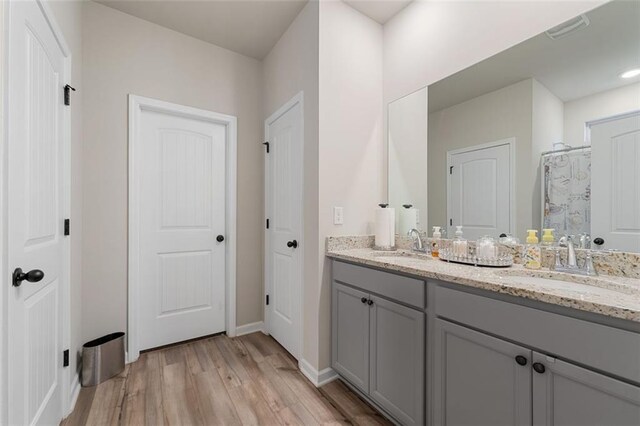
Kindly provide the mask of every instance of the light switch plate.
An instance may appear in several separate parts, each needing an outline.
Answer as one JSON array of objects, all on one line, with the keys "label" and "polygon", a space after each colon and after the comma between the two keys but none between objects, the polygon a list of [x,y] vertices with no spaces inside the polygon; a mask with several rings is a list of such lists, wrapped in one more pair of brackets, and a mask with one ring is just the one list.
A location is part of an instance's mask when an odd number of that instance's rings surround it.
[{"label": "light switch plate", "polygon": [[344,223],[343,208],[344,207],[334,207],[334,225],[341,225]]}]

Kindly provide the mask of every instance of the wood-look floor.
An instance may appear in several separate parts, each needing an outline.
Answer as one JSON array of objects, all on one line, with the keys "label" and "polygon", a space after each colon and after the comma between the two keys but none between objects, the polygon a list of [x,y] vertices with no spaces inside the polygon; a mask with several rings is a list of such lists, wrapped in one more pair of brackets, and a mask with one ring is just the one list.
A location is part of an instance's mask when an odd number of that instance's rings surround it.
[{"label": "wood-look floor", "polygon": [[126,366],[123,373],[95,387],[82,389],[74,411],[62,424],[66,426],[79,425],[312,425],[342,424],[373,425],[390,424],[386,420],[338,380],[317,389],[299,372],[296,361],[272,338],[260,332],[232,339],[221,335],[141,354],[139,360]]}]

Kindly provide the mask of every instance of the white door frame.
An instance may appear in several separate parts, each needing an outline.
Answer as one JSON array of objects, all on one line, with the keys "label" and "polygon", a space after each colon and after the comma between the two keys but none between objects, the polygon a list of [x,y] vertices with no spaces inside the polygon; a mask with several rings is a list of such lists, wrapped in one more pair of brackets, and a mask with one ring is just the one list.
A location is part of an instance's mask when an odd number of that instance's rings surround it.
[{"label": "white door frame", "polygon": [[[447,166],[445,171],[447,176],[446,183],[447,187],[446,192],[447,213],[446,224],[447,231],[452,229],[449,221],[452,217],[451,196],[451,175],[449,172],[451,165],[453,156],[459,154],[507,145],[510,147],[510,180],[509,184],[510,192],[510,225],[509,233],[515,233],[515,227],[516,212],[515,191],[516,184],[515,180],[516,142],[515,137],[508,138],[473,146],[447,151]],[[446,238],[452,238],[449,231]]]},{"label": "white door frame", "polygon": [[[8,420],[8,372],[10,367],[8,357],[8,293],[11,287],[9,281],[9,268],[7,254],[8,245],[7,234],[7,217],[8,211],[7,198],[7,170],[8,122],[7,117],[11,112],[11,103],[7,96],[8,82],[9,50],[7,42],[9,38],[9,22],[11,1],[0,4],[0,53],[3,61],[0,67],[0,77],[3,90],[2,106],[0,108],[0,228],[0,236],[2,247],[0,258],[0,273],[2,274],[0,296],[0,388],[0,424],[6,424]],[[70,237],[65,237],[64,244],[60,307],[63,311],[63,319],[60,328],[62,335],[62,349],[77,350],[70,347]],[[62,95],[63,86],[70,83],[72,57],[70,49],[48,3],[43,0],[35,0],[48,23],[64,58],[63,74],[60,79],[61,84],[60,91]],[[63,129],[62,146],[64,161],[62,165],[64,171],[62,199],[65,217],[71,219],[70,208],[71,151],[70,136],[70,107],[64,107],[62,111],[63,117]],[[61,378],[62,406],[61,412],[65,417],[72,411],[77,395],[70,395],[75,390],[79,390],[77,375],[74,371],[74,387],[71,386],[71,367],[66,367]],[[69,356],[75,356],[74,352]]]},{"label": "white door frame", "polygon": [[225,326],[227,335],[235,337],[236,331],[236,219],[237,143],[237,117],[130,94],[129,94],[129,180],[129,209],[128,213],[129,227],[128,250],[128,320],[127,361],[132,362],[138,359],[140,352],[138,336],[139,328],[138,307],[140,302],[139,297],[139,253],[140,249],[139,220],[140,215],[139,194],[138,162],[142,161],[138,154],[140,142],[141,114],[142,110],[173,114],[172,115],[225,125],[227,129],[226,152],[226,204],[225,259],[226,265],[225,290]]},{"label": "white door frame", "polygon": [[[305,248],[304,229],[304,185],[302,185],[301,203],[299,207],[301,214],[301,233],[298,239],[300,242],[298,249],[300,252],[300,267],[298,281],[300,285],[299,291],[300,295],[299,304],[300,308],[298,324],[298,349],[299,353],[293,354],[298,360],[300,364],[302,360],[303,332],[304,304],[304,252]],[[298,104],[300,105],[301,121],[301,134],[303,138],[301,149],[301,157],[299,163],[302,170],[302,175],[304,178],[304,153],[305,149],[304,136],[304,94],[301,90],[275,112],[265,120],[264,132],[265,136],[265,141],[269,141],[269,126],[293,107]],[[271,294],[272,284],[270,279],[271,273],[269,258],[271,247],[270,231],[265,226],[264,235],[264,294]],[[270,163],[268,154],[264,156],[264,167],[265,219],[271,217],[270,195]],[[266,311],[265,306],[264,325],[264,332],[270,335],[270,318]]]}]

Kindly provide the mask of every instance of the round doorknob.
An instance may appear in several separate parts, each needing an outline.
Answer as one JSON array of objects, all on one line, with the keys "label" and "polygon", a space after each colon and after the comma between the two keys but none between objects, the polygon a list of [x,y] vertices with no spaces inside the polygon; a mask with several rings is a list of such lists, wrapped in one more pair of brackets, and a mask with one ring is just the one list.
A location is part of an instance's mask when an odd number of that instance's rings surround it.
[{"label": "round doorknob", "polygon": [[298,242],[296,240],[292,240],[287,242],[287,247],[292,248],[297,248],[298,246]]},{"label": "round doorknob", "polygon": [[545,371],[546,370],[544,365],[540,363],[537,362],[532,365],[532,366],[534,370],[535,371],[540,374],[543,374]]},{"label": "round doorknob", "polygon": [[598,246],[602,246],[605,242],[604,238],[598,237],[593,240],[593,243]]},{"label": "round doorknob", "polygon": [[216,238],[217,241],[219,242],[223,242],[224,240],[225,239],[223,235],[218,235]]},{"label": "round doorknob", "polygon": [[519,355],[515,357],[516,362],[520,365],[523,366],[527,364],[527,359],[525,356]]},{"label": "round doorknob", "polygon": [[16,268],[13,273],[12,280],[12,285],[15,287],[19,287],[22,283],[22,281],[26,281],[34,283],[41,281],[44,277],[43,271],[36,269],[31,270],[31,271],[24,273],[21,268]]}]

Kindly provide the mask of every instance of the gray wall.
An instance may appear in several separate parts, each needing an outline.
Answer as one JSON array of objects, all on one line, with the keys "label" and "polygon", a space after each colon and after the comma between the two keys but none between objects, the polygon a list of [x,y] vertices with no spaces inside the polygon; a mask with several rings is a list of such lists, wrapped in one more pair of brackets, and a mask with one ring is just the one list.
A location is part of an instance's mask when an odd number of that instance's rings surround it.
[{"label": "gray wall", "polygon": [[84,166],[83,173],[83,242],[82,337],[86,340],[117,330],[127,330],[127,211],[128,189],[127,94],[134,94],[232,115],[238,116],[237,261],[242,266],[237,269],[237,324],[241,325],[262,320],[262,214],[263,181],[262,148],[261,62],[150,23],[93,2],[85,2],[83,27]]}]

